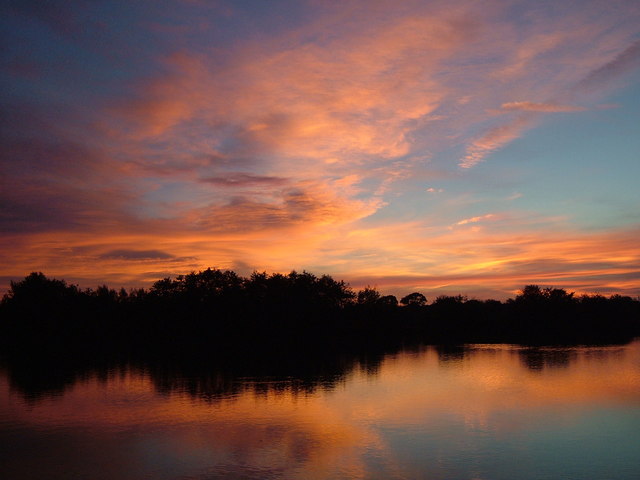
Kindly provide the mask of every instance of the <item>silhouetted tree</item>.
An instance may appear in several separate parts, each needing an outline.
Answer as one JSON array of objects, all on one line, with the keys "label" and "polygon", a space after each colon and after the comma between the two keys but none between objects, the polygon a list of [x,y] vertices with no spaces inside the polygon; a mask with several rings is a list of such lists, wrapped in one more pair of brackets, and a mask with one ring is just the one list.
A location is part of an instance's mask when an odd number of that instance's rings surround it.
[{"label": "silhouetted tree", "polygon": [[394,295],[384,295],[369,285],[355,294],[348,285],[327,275],[317,276],[305,271],[286,274],[257,272],[245,279],[230,270],[209,269],[156,281],[150,289],[114,290],[105,285],[83,290],[62,280],[50,279],[40,272],[33,272],[21,281],[11,282],[10,289],[0,302],[0,346],[13,352],[45,352],[60,355],[94,355],[109,351],[154,353],[159,355],[174,356],[214,350],[228,354],[241,347],[268,355],[270,350],[318,350],[351,346],[425,341],[437,343],[476,342],[567,342],[622,341],[640,333],[640,302],[627,296],[575,295],[563,289],[528,285],[514,298],[506,302],[470,300],[464,296],[438,296],[430,306],[422,293],[414,292],[400,299],[405,308],[397,308],[398,302]]},{"label": "silhouetted tree", "polygon": [[49,279],[41,272],[33,272],[21,281],[17,282],[11,281],[9,291],[3,296],[3,302],[8,303],[16,303],[20,302],[31,303],[45,303],[50,305],[64,301],[71,297],[76,296],[79,292],[77,286],[73,285],[69,285],[63,280]]},{"label": "silhouetted tree", "polygon": [[438,296],[434,302],[434,305],[439,306],[456,306],[464,303],[469,299],[465,296],[461,295],[450,296],[444,295],[440,295],[442,296]]},{"label": "silhouetted tree", "polygon": [[573,301],[574,293],[567,293],[566,290],[559,288],[551,288],[553,287],[542,288],[537,285],[526,285],[523,289],[515,298],[515,302],[523,302],[536,303],[548,301],[563,302],[568,302]]},{"label": "silhouetted tree", "polygon": [[398,302],[397,298],[393,295],[384,295],[386,296],[381,296],[377,301],[376,303],[380,305],[390,307],[394,307],[398,306]]},{"label": "silhouetted tree", "polygon": [[401,305],[416,307],[424,307],[427,303],[427,298],[421,293],[417,292],[413,292],[403,297],[400,301]]},{"label": "silhouetted tree", "polygon": [[357,296],[357,303],[360,305],[373,305],[379,300],[381,295],[375,287],[368,286],[363,289],[358,291]]}]

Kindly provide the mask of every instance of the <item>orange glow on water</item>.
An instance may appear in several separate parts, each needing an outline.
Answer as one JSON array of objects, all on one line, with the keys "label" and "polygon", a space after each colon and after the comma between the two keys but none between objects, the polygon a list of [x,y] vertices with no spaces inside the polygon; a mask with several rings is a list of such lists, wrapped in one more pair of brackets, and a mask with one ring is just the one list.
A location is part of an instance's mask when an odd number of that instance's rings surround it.
[{"label": "orange glow on water", "polygon": [[[272,421],[295,424],[340,437],[356,439],[358,425],[363,426],[371,418],[392,423],[423,415],[438,415],[445,411],[459,412],[470,409],[488,414],[493,410],[512,407],[534,408],[558,405],[577,405],[581,402],[640,402],[640,373],[637,368],[640,357],[640,346],[637,342],[627,347],[534,348],[497,345],[477,345],[452,354],[440,353],[432,347],[424,347],[419,353],[407,352],[388,357],[373,374],[356,368],[335,386],[310,392],[300,391],[293,384],[277,390],[271,389],[268,379],[254,384],[252,379],[242,380],[242,390],[207,401],[190,396],[179,389],[160,396],[150,376],[134,371],[110,374],[106,379],[91,378],[78,382],[62,394],[39,401],[26,410],[15,394],[4,400],[3,411],[37,424],[57,423],[64,419],[82,424],[118,428],[124,425],[154,423],[179,424],[185,422],[206,424],[255,422],[262,425]],[[9,389],[5,377],[2,388]]]},{"label": "orange glow on water", "polygon": [[[92,432],[93,438],[135,434],[135,448],[149,448],[169,458],[192,458],[221,470],[248,465],[265,472],[275,469],[309,478],[367,478],[371,474],[364,459],[372,454],[393,468],[409,474],[395,457],[385,431],[421,432],[449,439],[449,428],[462,428],[467,437],[481,432],[499,440],[518,437],[554,418],[555,428],[571,428],[586,409],[640,408],[640,343],[624,347],[591,347],[539,349],[499,345],[477,345],[464,350],[440,351],[432,347],[387,357],[375,371],[356,368],[334,385],[309,391],[296,389],[295,382],[281,382],[277,388],[267,379],[236,379],[239,389],[210,399],[190,395],[180,388],[159,393],[150,376],[133,371],[80,380],[61,394],[28,402],[10,390],[5,376],[0,384],[2,420],[40,431]],[[117,458],[127,466],[137,454],[133,450],[130,458]]]}]

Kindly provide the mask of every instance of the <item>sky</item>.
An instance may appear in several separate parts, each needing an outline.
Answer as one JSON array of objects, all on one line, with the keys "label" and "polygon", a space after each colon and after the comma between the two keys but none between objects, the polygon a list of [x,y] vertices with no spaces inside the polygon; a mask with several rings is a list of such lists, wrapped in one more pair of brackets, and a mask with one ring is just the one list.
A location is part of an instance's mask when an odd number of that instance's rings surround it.
[{"label": "sky", "polygon": [[345,280],[356,289],[368,284],[389,295],[422,291],[430,300],[445,293],[504,300],[529,283],[583,293],[640,295],[640,18],[640,2],[633,0],[518,0],[272,1],[260,0],[2,1],[0,15],[0,291],[34,270],[87,287],[148,287],[154,280],[214,267],[240,273],[306,271]]}]

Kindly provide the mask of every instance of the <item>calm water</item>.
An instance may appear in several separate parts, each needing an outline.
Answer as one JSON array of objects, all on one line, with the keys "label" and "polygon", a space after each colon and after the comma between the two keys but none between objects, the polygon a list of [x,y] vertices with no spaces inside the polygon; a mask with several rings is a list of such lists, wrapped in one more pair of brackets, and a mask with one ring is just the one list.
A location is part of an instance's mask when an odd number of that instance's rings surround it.
[{"label": "calm water", "polygon": [[130,368],[84,374],[58,388],[28,390],[6,369],[0,376],[0,476],[4,479],[220,479],[640,479],[640,341],[626,346],[559,349],[532,349],[510,346],[477,346],[450,350],[427,347],[418,351],[389,355],[373,365],[349,364],[344,371],[310,380],[279,378],[224,377],[215,373],[192,379],[173,373]]}]

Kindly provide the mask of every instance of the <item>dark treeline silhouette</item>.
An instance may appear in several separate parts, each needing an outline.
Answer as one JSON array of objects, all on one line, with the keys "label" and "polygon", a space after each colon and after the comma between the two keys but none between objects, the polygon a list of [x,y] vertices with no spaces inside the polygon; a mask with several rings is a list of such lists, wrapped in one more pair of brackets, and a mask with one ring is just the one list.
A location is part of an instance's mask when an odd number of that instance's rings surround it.
[{"label": "dark treeline silhouette", "polygon": [[[159,391],[181,390],[207,399],[223,398],[239,387],[238,378],[269,377],[269,388],[294,388],[304,393],[319,388],[331,388],[355,367],[374,373],[385,355],[426,344],[436,345],[443,362],[465,354],[464,343],[575,344],[602,344],[625,343],[640,334],[640,301],[625,296],[577,296],[562,289],[526,286],[516,297],[505,302],[472,300],[462,296],[441,296],[429,303],[424,295],[415,291],[399,300],[369,287],[355,292],[344,282],[306,272],[285,274],[254,273],[248,279],[229,271],[211,269],[158,281],[150,289],[114,290],[104,286],[88,290],[35,272],[14,283],[0,303],[0,358],[8,370],[11,385],[29,397],[37,398],[48,393],[60,392],[80,379],[133,368],[147,371]],[[533,367],[542,364],[536,349],[528,350],[525,361]]]},{"label": "dark treeline silhouette", "polygon": [[326,275],[316,276],[308,272],[284,274],[253,273],[250,277],[242,277],[231,271],[208,269],[197,273],[159,280],[148,290],[114,290],[104,286],[83,290],[62,280],[50,279],[41,273],[32,273],[22,280],[13,283],[0,304],[1,349],[5,356],[44,355],[91,357],[109,356],[156,355],[166,358],[180,358],[214,354],[265,357],[284,352],[287,357],[392,348],[418,344],[493,343],[556,344],[624,343],[640,333],[640,301],[624,296],[577,296],[562,289],[527,285],[516,298],[505,301],[468,299],[463,296],[440,296],[429,304],[425,296],[417,292],[407,295],[398,302],[393,295],[382,295],[372,286],[355,292],[345,283]]}]

